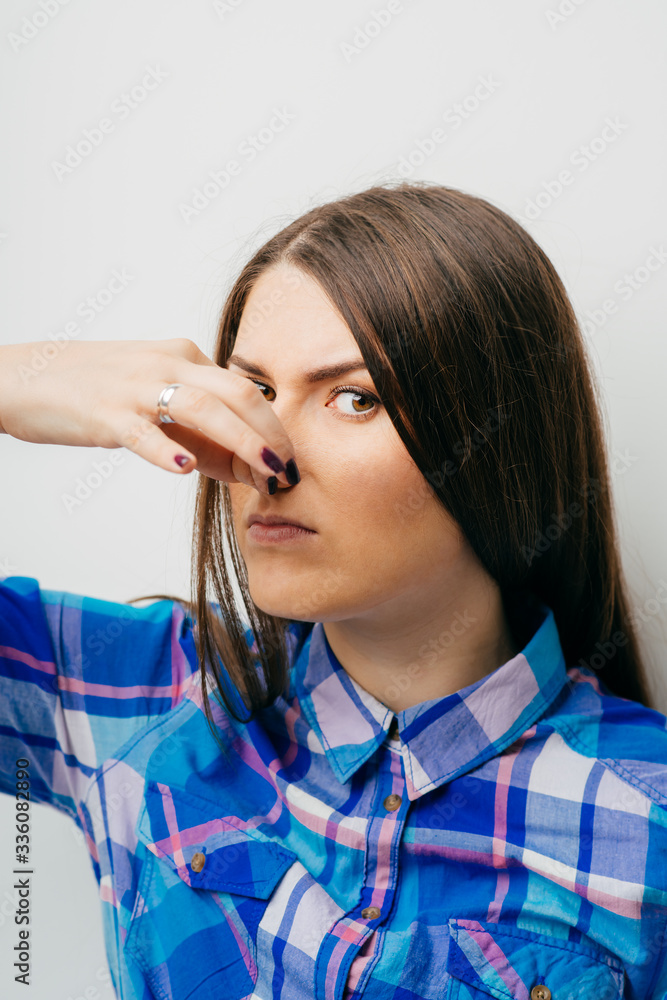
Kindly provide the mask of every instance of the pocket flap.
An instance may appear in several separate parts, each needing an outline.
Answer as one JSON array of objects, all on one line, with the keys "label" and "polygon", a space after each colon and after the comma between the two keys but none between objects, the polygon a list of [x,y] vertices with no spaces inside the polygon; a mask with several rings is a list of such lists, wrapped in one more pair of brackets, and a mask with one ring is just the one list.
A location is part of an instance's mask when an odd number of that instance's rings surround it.
[{"label": "pocket flap", "polygon": [[603,950],[501,924],[465,919],[448,920],[450,937],[447,959],[447,972],[462,984],[467,984],[475,989],[460,988],[452,993],[452,997],[474,997],[488,995],[503,1000],[531,1000],[531,992],[537,985],[547,986],[553,1000],[578,1000],[586,995],[597,1000],[615,1000],[623,996],[624,972],[622,965]]},{"label": "pocket flap", "polygon": [[[145,804],[136,826],[136,835],[155,856],[164,860],[192,888],[227,892],[267,900],[282,876],[297,859],[296,854],[260,833],[256,828],[224,816],[220,805],[158,782],[148,781],[145,790]],[[203,855],[203,868],[191,867],[194,854]]]}]

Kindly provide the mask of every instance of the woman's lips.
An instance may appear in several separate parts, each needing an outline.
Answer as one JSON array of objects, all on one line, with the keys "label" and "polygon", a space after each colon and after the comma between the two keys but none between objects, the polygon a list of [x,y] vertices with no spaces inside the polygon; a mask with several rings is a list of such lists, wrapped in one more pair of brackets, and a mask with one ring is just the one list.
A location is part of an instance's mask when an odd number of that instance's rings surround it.
[{"label": "woman's lips", "polygon": [[264,524],[260,522],[253,522],[248,529],[247,534],[250,539],[259,543],[268,544],[303,541],[308,538],[316,536],[317,532],[302,527],[287,523],[277,524]]}]

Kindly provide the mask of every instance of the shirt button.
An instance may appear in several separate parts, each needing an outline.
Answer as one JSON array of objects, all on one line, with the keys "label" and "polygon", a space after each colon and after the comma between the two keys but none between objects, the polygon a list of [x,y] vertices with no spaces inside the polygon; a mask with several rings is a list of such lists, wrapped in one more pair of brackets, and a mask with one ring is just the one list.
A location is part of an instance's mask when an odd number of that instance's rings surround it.
[{"label": "shirt button", "polygon": [[361,911],[361,918],[366,919],[374,920],[380,917],[382,911],[377,907],[372,906],[365,908]]},{"label": "shirt button", "polygon": [[402,803],[402,799],[400,795],[392,793],[385,798],[383,803],[384,807],[387,811],[395,811],[399,809]]},{"label": "shirt button", "polygon": [[540,984],[541,985],[536,985],[531,989],[530,1000],[551,1000],[551,991],[547,986]]},{"label": "shirt button", "polygon": [[195,852],[192,857],[191,862],[191,867],[194,872],[198,873],[203,869],[205,862],[206,858],[204,854],[200,852]]}]

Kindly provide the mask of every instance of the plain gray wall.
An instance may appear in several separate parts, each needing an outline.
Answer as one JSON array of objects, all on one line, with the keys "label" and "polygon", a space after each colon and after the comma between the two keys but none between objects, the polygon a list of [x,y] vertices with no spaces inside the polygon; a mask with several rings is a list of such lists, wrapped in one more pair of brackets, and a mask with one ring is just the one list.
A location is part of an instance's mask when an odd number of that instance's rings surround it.
[{"label": "plain gray wall", "polygon": [[[81,340],[191,338],[209,355],[222,296],[239,267],[260,242],[310,206],[400,175],[444,183],[483,196],[523,220],[558,268],[585,329],[604,397],[624,561],[636,606],[646,618],[639,633],[663,712],[667,709],[664,619],[667,567],[663,500],[666,488],[663,390],[667,356],[664,320],[667,266],[646,269],[647,258],[666,249],[665,126],[667,7],[658,0],[491,0],[451,3],[436,0],[318,3],[306,0],[97,1],[5,0],[0,13],[4,104],[0,257],[3,279],[2,343],[40,341],[78,319]],[[109,451],[41,445],[1,437],[3,473],[0,575],[34,575],[43,587],[117,600],[161,590],[186,596],[194,478],[170,475],[127,452],[112,474],[81,506],[69,511],[63,500]],[[34,875],[31,1000],[111,999],[97,890],[88,854],[73,823],[49,807],[33,808]],[[0,797],[0,993],[9,1000],[27,995],[12,979],[12,799]],[[82,301],[103,291],[115,270],[125,274],[125,286],[91,322],[77,311]],[[57,165],[105,117],[111,122],[98,145],[68,171]],[[208,188],[208,204],[193,194],[232,159],[238,172]],[[122,102],[148,72],[151,89],[134,108]],[[247,140],[258,134],[261,148],[251,160]]]}]

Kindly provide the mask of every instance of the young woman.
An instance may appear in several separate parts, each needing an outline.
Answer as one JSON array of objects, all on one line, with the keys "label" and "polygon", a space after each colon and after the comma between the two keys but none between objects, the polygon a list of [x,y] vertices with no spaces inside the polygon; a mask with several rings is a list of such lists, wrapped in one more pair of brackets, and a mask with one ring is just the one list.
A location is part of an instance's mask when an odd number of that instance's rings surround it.
[{"label": "young woman", "polygon": [[[169,472],[199,472],[191,602],[166,595],[142,608],[41,588],[33,577],[11,576],[0,585],[2,788],[64,809],[84,831],[100,889],[110,970],[118,996],[127,1000],[269,1000],[363,1000],[661,998],[667,996],[667,719],[651,705],[620,564],[602,425],[582,339],[562,282],[542,250],[515,221],[484,200],[438,185],[379,186],[313,209],[270,239],[243,269],[225,302],[212,360],[188,340],[13,345],[0,349],[0,423],[5,433],[33,442],[127,448]],[[28,858],[29,834],[17,834],[17,854]]]}]

